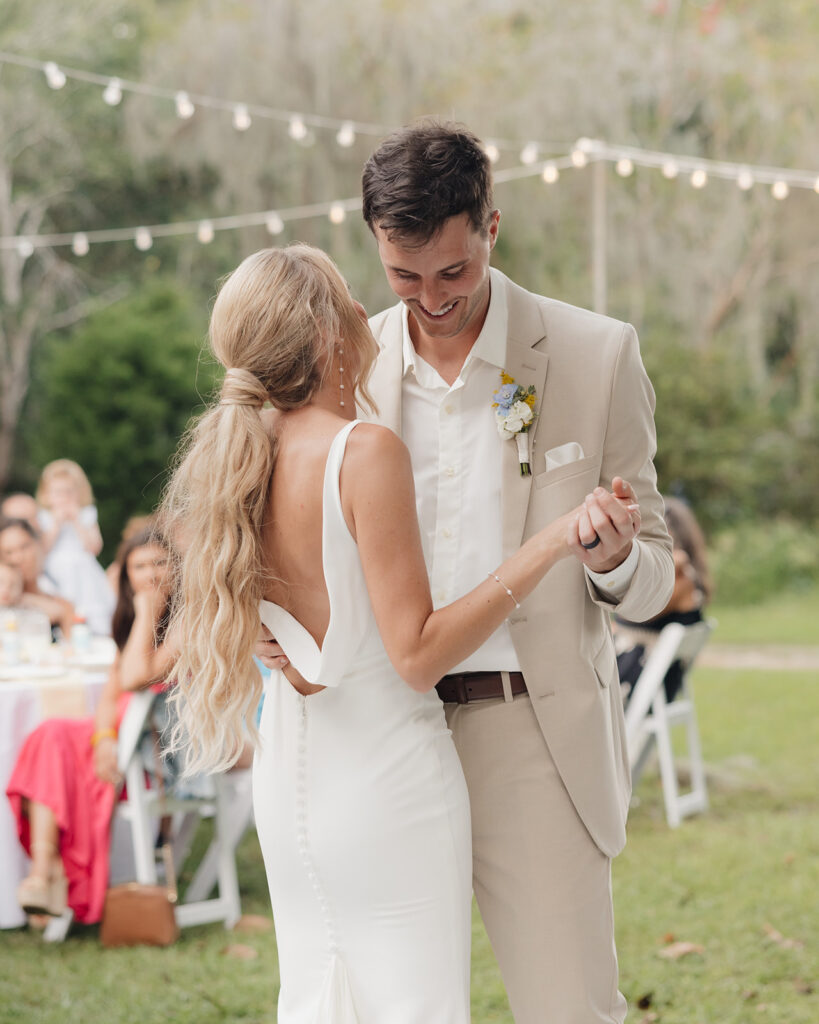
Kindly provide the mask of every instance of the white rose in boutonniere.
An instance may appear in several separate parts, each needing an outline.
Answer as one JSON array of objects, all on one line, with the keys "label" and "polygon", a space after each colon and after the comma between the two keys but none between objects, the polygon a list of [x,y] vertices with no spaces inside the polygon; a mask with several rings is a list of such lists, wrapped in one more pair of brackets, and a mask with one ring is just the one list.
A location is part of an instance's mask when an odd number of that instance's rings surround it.
[{"label": "white rose in boutonniere", "polygon": [[519,457],[521,475],[530,475],[529,440],[528,433],[535,417],[534,410],[536,399],[536,392],[533,386],[526,388],[515,384],[514,379],[504,371],[501,371],[501,387],[493,393],[493,402],[499,434],[505,440],[515,438]]}]

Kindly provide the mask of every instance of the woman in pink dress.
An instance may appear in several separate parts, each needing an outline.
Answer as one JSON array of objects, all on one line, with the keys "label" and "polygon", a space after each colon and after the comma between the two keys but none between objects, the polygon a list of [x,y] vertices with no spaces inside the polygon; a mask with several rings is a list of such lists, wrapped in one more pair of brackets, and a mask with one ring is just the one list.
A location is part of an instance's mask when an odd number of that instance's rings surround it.
[{"label": "woman in pink dress", "polygon": [[43,722],[26,738],[7,788],[21,843],[32,860],[31,872],[18,888],[18,900],[25,913],[60,915],[68,904],[79,922],[90,923],[100,920],[108,878],[110,819],[120,778],[117,765],[117,729],[131,692],[163,681],[177,655],[173,643],[165,638],[168,616],[170,577],[166,544],[147,529],[125,543],[118,560],[121,566],[118,599],[112,622],[112,634],[119,649],[94,717],[83,719],[53,719]]}]

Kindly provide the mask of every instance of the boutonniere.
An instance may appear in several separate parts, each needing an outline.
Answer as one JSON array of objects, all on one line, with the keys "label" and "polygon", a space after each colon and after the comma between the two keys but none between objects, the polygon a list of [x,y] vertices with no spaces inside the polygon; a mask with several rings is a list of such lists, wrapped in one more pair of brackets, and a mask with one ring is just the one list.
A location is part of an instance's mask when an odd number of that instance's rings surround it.
[{"label": "boutonniere", "polygon": [[521,476],[530,475],[529,432],[535,417],[534,408],[537,396],[534,386],[530,385],[526,388],[516,384],[514,378],[502,370],[501,375],[501,386],[494,392],[492,405],[495,410],[496,422],[500,436],[505,440],[515,438],[519,459]]}]

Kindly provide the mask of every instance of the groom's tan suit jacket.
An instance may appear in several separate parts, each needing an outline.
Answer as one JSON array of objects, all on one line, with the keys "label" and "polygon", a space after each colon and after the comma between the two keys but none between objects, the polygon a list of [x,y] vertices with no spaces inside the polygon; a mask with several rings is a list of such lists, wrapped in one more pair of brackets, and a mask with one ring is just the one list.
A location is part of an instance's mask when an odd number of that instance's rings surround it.
[{"label": "groom's tan suit jacket", "polygon": [[[561,561],[509,619],[512,637],[536,715],[553,760],[578,813],[598,848],[609,857],[617,854],[625,843],[625,825],[631,786],[617,668],[608,621],[611,610],[634,622],[657,616],[670,598],[675,572],[652,460],[656,449],[653,390],[640,359],[636,333],[628,324],[525,291],[501,274],[493,279],[506,289],[508,316],[506,370],[520,385],[534,384],[538,397],[532,447],[532,476],[521,476],[515,442],[504,443],[503,486],[504,557],[510,556],[527,537],[579,503],[599,484],[610,489],[612,477],[619,474],[634,486],[640,505],[639,560],[631,582],[619,602],[607,601],[589,580],[581,564],[574,557]],[[373,317],[370,324],[381,351],[369,385],[379,408],[376,420],[401,434],[403,320],[401,303]],[[579,443],[584,457],[547,471],[545,453],[569,442]]]}]

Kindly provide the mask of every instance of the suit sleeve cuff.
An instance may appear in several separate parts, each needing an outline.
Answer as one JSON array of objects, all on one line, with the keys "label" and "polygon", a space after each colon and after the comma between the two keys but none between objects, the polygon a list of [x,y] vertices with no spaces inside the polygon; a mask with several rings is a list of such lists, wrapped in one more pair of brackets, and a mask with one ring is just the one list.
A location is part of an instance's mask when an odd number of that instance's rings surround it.
[{"label": "suit sleeve cuff", "polygon": [[632,580],[639,561],[639,544],[635,541],[627,558],[618,566],[607,572],[595,572],[586,567],[586,572],[589,578],[596,588],[603,596],[617,600],[624,596]]}]

